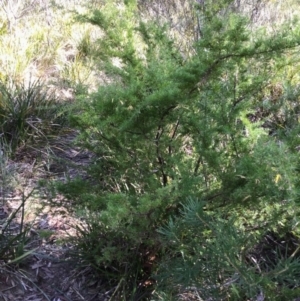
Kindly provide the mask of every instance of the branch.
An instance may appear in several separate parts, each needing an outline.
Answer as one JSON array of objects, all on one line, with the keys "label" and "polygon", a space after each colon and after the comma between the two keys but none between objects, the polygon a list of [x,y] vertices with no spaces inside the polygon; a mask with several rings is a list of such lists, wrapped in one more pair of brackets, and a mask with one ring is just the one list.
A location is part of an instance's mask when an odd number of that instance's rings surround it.
[{"label": "branch", "polygon": [[[179,120],[181,119],[178,119],[176,123],[175,128],[171,137],[170,143],[172,142],[172,140],[174,140],[177,130],[179,126]],[[170,144],[169,145],[169,155],[171,155],[172,151],[171,144]]]},{"label": "branch", "polygon": [[159,125],[157,131],[155,139],[156,149],[157,159],[160,166],[160,168],[162,175],[163,186],[166,186],[168,183],[168,179],[167,175],[164,171],[163,165],[165,164],[164,161],[164,160],[160,153],[159,146],[160,139],[164,131],[163,126],[162,128],[162,123],[164,119],[173,109],[177,107],[177,105],[173,105],[169,107],[163,112],[163,113],[160,119]]}]

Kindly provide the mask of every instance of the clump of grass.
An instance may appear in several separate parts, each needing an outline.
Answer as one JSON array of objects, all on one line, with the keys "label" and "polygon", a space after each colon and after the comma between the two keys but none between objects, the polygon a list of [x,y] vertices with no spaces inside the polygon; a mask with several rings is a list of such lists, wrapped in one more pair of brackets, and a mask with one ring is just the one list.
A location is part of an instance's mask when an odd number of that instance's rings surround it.
[{"label": "clump of grass", "polygon": [[3,266],[14,263],[19,263],[21,260],[29,255],[31,251],[26,248],[29,241],[29,228],[24,224],[25,212],[25,206],[28,200],[35,193],[35,188],[32,188],[29,192],[25,193],[24,190],[20,197],[20,202],[15,210],[9,213],[8,210],[8,197],[13,189],[12,184],[14,182],[15,174],[15,170],[10,167],[10,161],[4,152],[1,150],[0,159],[0,195],[1,199],[0,204],[0,272]]},{"label": "clump of grass", "polygon": [[[28,199],[31,195],[33,190],[27,195],[23,194],[22,198],[21,203],[17,209],[10,214],[10,215],[1,226],[0,239],[0,257],[4,262],[9,263],[15,263],[20,261],[32,253],[32,250],[26,250],[26,246],[29,241],[29,234],[28,236],[29,229],[25,226],[24,222],[25,208],[25,204]],[[16,218],[17,214],[21,214],[21,219],[19,224],[14,223],[14,219]]]},{"label": "clump of grass", "polygon": [[12,81],[0,82],[0,127],[2,144],[8,146],[10,150],[13,154],[19,146],[37,142],[46,139],[61,127],[62,121],[61,105],[58,102],[53,93],[51,95],[45,88],[42,82],[38,81],[31,81],[27,84],[23,83],[22,84]]}]

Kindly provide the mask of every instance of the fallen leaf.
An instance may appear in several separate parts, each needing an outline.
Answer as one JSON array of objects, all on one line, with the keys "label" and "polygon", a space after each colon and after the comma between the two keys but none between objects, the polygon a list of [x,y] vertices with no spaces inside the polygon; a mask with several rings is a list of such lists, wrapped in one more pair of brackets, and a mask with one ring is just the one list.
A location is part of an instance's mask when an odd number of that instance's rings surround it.
[{"label": "fallen leaf", "polygon": [[32,265],[31,264],[31,269],[34,269],[32,270],[37,269],[41,267],[44,267],[45,265],[45,263],[39,262],[36,263]]}]

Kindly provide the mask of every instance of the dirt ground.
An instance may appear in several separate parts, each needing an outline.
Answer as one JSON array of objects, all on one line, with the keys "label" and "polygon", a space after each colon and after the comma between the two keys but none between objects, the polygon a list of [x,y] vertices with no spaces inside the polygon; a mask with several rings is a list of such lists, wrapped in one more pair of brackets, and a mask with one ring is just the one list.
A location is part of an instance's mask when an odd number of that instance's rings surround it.
[{"label": "dirt ground", "polygon": [[[21,150],[16,156],[14,160],[2,160],[1,168],[0,215],[0,245],[5,242],[8,237],[14,237],[20,233],[20,228],[26,229],[26,236],[27,240],[22,253],[28,255],[17,262],[7,262],[0,257],[0,300],[9,301],[75,301],[84,300],[88,301],[99,300],[103,301],[110,300],[115,288],[109,290],[105,289],[106,285],[99,279],[93,276],[91,269],[87,266],[78,268],[77,262],[72,261],[69,254],[75,248],[66,238],[76,235],[75,226],[82,221],[68,211],[66,207],[60,205],[62,198],[57,195],[53,198],[50,194],[39,187],[39,181],[43,180],[47,182],[52,180],[65,181],[66,177],[86,176],[81,167],[87,165],[91,159],[92,155],[64,142],[63,146],[57,142],[52,146],[38,150]],[[72,141],[75,135],[71,134],[64,141]],[[52,205],[57,201],[57,206]],[[25,210],[22,215],[23,205]]]}]

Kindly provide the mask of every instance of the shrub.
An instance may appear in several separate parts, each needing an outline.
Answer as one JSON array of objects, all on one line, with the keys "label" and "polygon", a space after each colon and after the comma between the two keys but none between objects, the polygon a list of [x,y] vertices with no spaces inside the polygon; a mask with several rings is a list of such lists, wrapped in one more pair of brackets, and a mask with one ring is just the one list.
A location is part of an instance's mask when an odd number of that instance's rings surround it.
[{"label": "shrub", "polygon": [[[161,262],[157,274],[158,285],[157,296],[159,297],[162,292],[167,292],[173,296],[193,287],[192,293],[200,295],[202,299],[213,298],[220,300],[245,300],[257,298],[261,295],[266,300],[288,300],[299,296],[299,289],[300,283],[299,278],[300,258],[298,252],[299,238],[288,235],[281,237],[277,234],[268,232],[268,227],[262,227],[259,232],[248,229],[241,229],[238,217],[227,219],[219,218],[217,213],[206,210],[207,202],[191,199],[182,206],[181,215],[174,219],[170,219],[169,223],[158,231],[163,235],[163,239],[166,243],[168,252]],[[268,219],[268,214],[263,215]]]},{"label": "shrub", "polygon": [[[287,141],[280,141],[277,135],[269,136],[268,127],[262,126],[265,119],[251,121],[249,116],[259,110],[261,102],[268,97],[265,83],[280,76],[275,72],[287,64],[282,53],[298,45],[300,36],[287,34],[285,27],[281,34],[267,35],[263,30],[249,31],[246,19],[232,12],[227,1],[219,1],[198,12],[202,18],[201,38],[194,46],[194,55],[185,61],[165,27],[160,27],[151,22],[144,22],[138,18],[135,1],[125,1],[126,5],[115,6],[113,2],[107,2],[101,11],[94,11],[82,18],[103,29],[103,37],[98,48],[100,64],[109,80],[107,85],[99,87],[96,93],[81,97],[78,111],[72,117],[72,122],[80,131],[78,143],[95,154],[95,159],[89,170],[91,185],[77,188],[72,183],[59,189],[76,202],[81,213],[85,212],[87,227],[78,229],[80,236],[76,243],[83,262],[93,265],[110,280],[119,284],[121,280],[134,285],[145,282],[145,275],[149,281],[157,266],[155,261],[164,258],[161,264],[170,275],[168,284],[172,284],[173,274],[169,268],[181,253],[181,241],[190,258],[186,273],[195,273],[193,263],[200,269],[203,264],[205,278],[197,274],[194,279],[211,293],[210,287],[220,284],[216,290],[219,295],[228,296],[230,290],[220,288],[238,272],[240,287],[248,287],[243,291],[231,284],[232,296],[253,296],[252,284],[258,281],[264,289],[269,286],[251,268],[245,267],[239,257],[243,249],[248,250],[258,241],[255,233],[248,236],[243,231],[252,227],[264,227],[263,223],[258,223],[255,215],[266,206],[266,226],[277,231],[279,219],[290,230],[292,215],[280,204],[287,201],[292,206],[298,195],[297,171],[294,167],[299,162]],[[192,226],[185,221],[186,215],[177,222],[184,226],[173,254],[171,237],[165,236],[168,240],[165,246],[156,231],[172,217],[180,216],[181,205],[187,196],[200,197],[208,202],[202,222]],[[298,267],[298,261],[289,262],[291,269]],[[132,297],[132,293],[125,289],[123,298]],[[170,252],[172,261],[162,256],[164,252]],[[197,227],[201,227],[199,237],[194,237]],[[224,271],[221,282],[216,278]],[[285,156],[277,162],[276,156]],[[194,259],[200,254],[201,260]],[[272,294],[277,289],[274,284]],[[215,255],[214,248],[219,250]]]}]

